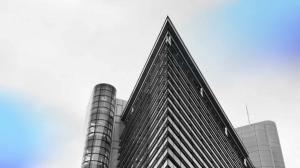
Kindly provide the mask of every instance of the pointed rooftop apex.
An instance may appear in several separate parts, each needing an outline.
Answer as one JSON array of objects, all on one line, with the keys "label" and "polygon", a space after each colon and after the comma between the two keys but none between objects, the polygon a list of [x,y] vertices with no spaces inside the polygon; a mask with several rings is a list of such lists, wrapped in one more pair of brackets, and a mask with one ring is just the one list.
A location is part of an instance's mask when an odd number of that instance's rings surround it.
[{"label": "pointed rooftop apex", "polygon": [[146,78],[148,77],[151,72],[151,70],[155,65],[155,60],[160,57],[161,54],[159,54],[162,50],[163,46],[168,46],[169,50],[175,47],[177,51],[177,55],[171,55],[171,57],[180,57],[182,61],[180,66],[184,66],[190,73],[193,77],[193,83],[194,81],[196,86],[200,91],[200,88],[204,90],[210,101],[217,112],[217,115],[226,128],[233,134],[233,140],[241,151],[246,155],[245,149],[240,141],[238,136],[235,131],[234,128],[225,113],[209,86],[189,52],[183,42],[175,28],[169,16],[167,16],[162,27],[154,45],[152,49],[145,65],[136,84],[132,93],[123,112],[122,116],[122,120],[125,122],[132,112],[133,107],[134,103],[138,101],[138,95],[143,92],[143,86],[147,84]]}]

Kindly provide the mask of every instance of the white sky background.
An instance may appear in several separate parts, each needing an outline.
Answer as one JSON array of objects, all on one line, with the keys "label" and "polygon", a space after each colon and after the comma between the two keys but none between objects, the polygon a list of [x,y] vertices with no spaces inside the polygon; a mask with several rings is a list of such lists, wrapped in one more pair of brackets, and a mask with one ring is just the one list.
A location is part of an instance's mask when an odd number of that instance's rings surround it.
[{"label": "white sky background", "polygon": [[[298,141],[300,136],[296,128],[300,128],[299,119],[300,79],[298,75],[299,69],[280,62],[271,65],[267,64],[268,60],[255,61],[250,63],[235,59],[234,55],[243,54],[228,48],[226,38],[218,36],[220,32],[214,32],[213,25],[206,13],[217,10],[223,6],[234,2],[234,0],[215,0],[163,1],[155,0],[144,2],[136,0],[123,1],[95,0],[0,0],[0,88],[19,95],[39,108],[39,113],[29,114],[43,118],[47,118],[45,122],[49,136],[48,146],[39,160],[33,162],[30,168],[56,168],[79,167],[82,160],[86,112],[92,89],[95,84],[103,82],[113,84],[117,89],[117,97],[124,99],[128,98],[134,86],[152,48],[166,16],[170,16],[183,40],[234,126],[240,126],[248,124],[244,104],[248,104],[251,121],[274,120],[277,124],[285,161],[287,167],[299,167],[300,163],[296,153],[300,148]],[[199,23],[197,27],[192,26]]]}]

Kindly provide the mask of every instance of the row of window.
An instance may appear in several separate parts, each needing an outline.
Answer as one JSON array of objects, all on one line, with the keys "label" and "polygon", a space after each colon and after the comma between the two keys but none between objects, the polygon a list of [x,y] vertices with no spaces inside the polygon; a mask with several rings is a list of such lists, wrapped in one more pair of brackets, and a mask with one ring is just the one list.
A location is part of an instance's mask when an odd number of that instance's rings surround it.
[{"label": "row of window", "polygon": [[101,133],[90,133],[89,135],[88,133],[88,138],[86,139],[91,140],[101,140],[105,141],[110,144],[111,142],[111,137],[109,135]]},{"label": "row of window", "polygon": [[114,98],[114,97],[104,95],[100,95],[98,96],[94,96],[93,98],[93,102],[100,101],[110,102],[110,103],[114,104],[115,99]]},{"label": "row of window", "polygon": [[113,110],[115,110],[110,108],[104,107],[98,107],[96,108],[92,108],[91,110],[91,114],[98,113],[105,113],[110,114],[108,113],[113,113]]},{"label": "row of window", "polygon": [[99,96],[99,95],[103,96],[107,96],[112,97],[114,94],[115,93],[109,90],[103,89],[99,89],[101,90],[97,90],[94,92],[94,96]]},{"label": "row of window", "polygon": [[115,92],[115,88],[112,86],[108,84],[99,84],[98,86],[97,84],[94,90],[96,91],[101,90],[107,90],[113,92]]},{"label": "row of window", "polygon": [[102,123],[103,122],[104,122],[103,125],[104,124],[107,126],[105,127],[112,128],[113,119],[114,118],[104,114],[94,114],[96,115],[92,115],[90,118],[90,125],[88,126],[102,125]]},{"label": "row of window", "polygon": [[96,153],[92,153],[94,154],[87,153],[89,154],[84,155],[84,161],[96,161],[101,162],[107,164],[108,164],[109,159],[107,158],[109,157]]},{"label": "row of window", "polygon": [[108,159],[109,155],[109,150],[103,147],[91,146],[92,147],[87,147],[85,152],[87,153],[85,154],[93,154],[91,153],[96,154],[100,154],[106,156]]},{"label": "row of window", "polygon": [[88,126],[102,126],[106,127],[111,130],[112,130],[112,123],[111,123],[106,120],[98,119],[99,120],[95,119],[97,120],[92,120],[90,121],[90,125]]},{"label": "row of window", "polygon": [[100,126],[90,126],[89,129],[89,133],[101,133],[107,135],[111,137],[112,133],[111,129],[110,129],[106,127]]},{"label": "row of window", "polygon": [[86,148],[93,147],[91,148],[96,147],[100,147],[110,150],[110,143],[102,139],[91,139],[87,141]]},{"label": "row of window", "polygon": [[114,109],[115,107],[114,103],[107,102],[103,101],[95,101],[97,102],[93,102],[92,107],[93,108],[105,107],[109,109]]},{"label": "row of window", "polygon": [[88,161],[84,161],[82,165],[82,168],[108,168],[108,162],[106,163],[107,162],[102,162],[94,160],[86,160]]}]

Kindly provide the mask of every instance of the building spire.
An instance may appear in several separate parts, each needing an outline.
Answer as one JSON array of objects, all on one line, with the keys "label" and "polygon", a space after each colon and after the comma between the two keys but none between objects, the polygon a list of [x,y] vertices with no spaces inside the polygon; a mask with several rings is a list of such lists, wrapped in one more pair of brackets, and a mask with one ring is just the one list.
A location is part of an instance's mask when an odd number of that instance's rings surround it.
[{"label": "building spire", "polygon": [[249,125],[251,124],[248,110],[247,106],[246,104],[246,109],[247,117]]}]

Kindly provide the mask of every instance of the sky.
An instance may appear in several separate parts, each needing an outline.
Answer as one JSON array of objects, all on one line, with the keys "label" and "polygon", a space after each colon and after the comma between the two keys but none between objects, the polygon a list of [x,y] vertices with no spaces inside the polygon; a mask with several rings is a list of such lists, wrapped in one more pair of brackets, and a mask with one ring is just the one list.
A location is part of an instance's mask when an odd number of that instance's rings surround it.
[{"label": "sky", "polygon": [[300,167],[300,161],[296,155],[300,148],[299,140],[300,116],[299,104],[300,96],[300,1],[296,0],[156,0],[149,1],[126,0],[0,0],[0,152],[0,168],[56,168],[79,167],[82,159],[89,102],[93,86],[98,83],[109,83],[117,87],[117,98],[128,99],[147,59],[167,15],[171,18],[177,30],[235,128],[248,124],[245,106],[247,105],[251,123],[267,120],[276,121],[286,167],[293,168]]}]

